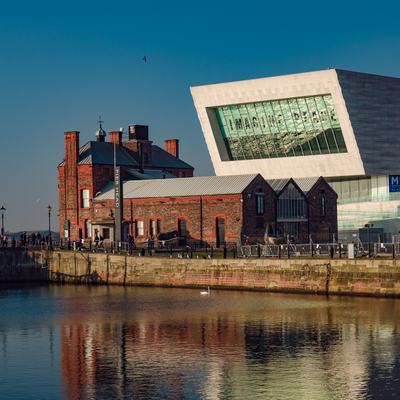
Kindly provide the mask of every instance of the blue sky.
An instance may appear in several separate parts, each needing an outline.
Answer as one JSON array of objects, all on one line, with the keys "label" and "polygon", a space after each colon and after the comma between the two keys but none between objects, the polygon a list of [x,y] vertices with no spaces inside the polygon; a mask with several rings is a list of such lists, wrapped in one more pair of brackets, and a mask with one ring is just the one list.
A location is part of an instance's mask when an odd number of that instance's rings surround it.
[{"label": "blue sky", "polygon": [[190,86],[194,86],[335,68],[400,77],[400,31],[398,27],[399,3],[394,1],[368,2],[363,3],[346,1],[326,2],[315,1],[301,2],[289,0],[285,2],[244,1],[117,1],[39,1],[3,2],[0,15],[0,120],[2,129],[0,145],[0,204],[6,208],[5,229],[10,231],[47,229],[47,205],[53,206],[52,228],[59,230],[58,213],[57,166],[64,157],[64,131],[79,130],[81,144],[93,139],[100,114],[107,132],[136,123],[149,126],[151,140],[163,148],[165,138],[180,139],[180,157],[195,167],[195,176],[214,175],[213,169],[190,93]]}]

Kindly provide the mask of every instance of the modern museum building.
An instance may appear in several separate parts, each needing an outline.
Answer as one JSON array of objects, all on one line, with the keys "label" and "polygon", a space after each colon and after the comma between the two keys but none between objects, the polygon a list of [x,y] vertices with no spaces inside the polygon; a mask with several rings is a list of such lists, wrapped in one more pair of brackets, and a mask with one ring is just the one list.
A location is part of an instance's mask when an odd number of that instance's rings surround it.
[{"label": "modern museum building", "polygon": [[323,176],[331,185],[338,195],[338,234],[348,241],[368,224],[380,234],[379,241],[392,241],[393,235],[398,235],[400,228],[400,79],[335,69],[196,87],[190,88],[215,171],[217,175],[227,175],[261,173],[266,180]]}]

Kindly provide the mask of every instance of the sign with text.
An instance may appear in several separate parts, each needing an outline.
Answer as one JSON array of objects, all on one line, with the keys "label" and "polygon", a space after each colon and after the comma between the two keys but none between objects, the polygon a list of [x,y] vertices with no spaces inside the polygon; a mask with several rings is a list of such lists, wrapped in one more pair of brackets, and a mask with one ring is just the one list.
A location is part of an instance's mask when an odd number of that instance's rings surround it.
[{"label": "sign with text", "polygon": [[122,230],[123,208],[123,189],[121,175],[121,167],[115,167],[114,174],[114,181],[115,215],[115,241],[122,241]]},{"label": "sign with text", "polygon": [[400,192],[400,175],[389,175],[389,192]]}]

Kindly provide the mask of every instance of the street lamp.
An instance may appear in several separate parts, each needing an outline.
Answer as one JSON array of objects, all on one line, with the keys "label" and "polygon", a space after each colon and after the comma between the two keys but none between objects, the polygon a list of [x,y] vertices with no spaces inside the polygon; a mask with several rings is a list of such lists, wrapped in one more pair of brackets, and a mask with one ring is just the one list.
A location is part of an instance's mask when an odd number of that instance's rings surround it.
[{"label": "street lamp", "polygon": [[4,234],[4,213],[6,210],[3,205],[0,210],[2,215],[2,221],[1,236],[5,235]]},{"label": "street lamp", "polygon": [[51,211],[52,209],[50,205],[46,208],[48,209],[49,225],[49,229],[48,244],[49,249],[51,249],[51,227],[50,223],[51,219]]},{"label": "street lamp", "polygon": [[365,227],[368,228],[368,257],[370,257],[370,227],[371,229],[374,225],[370,223],[366,224],[365,223]]}]

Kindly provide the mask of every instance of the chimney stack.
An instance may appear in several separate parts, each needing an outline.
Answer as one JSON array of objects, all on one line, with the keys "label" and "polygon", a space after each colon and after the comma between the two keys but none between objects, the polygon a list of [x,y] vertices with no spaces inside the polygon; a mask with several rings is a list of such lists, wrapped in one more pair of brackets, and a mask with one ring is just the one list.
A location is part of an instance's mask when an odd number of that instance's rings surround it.
[{"label": "chimney stack", "polygon": [[121,131],[112,131],[114,132],[109,132],[110,142],[112,143],[116,143],[116,145],[121,145],[122,133]]},{"label": "chimney stack", "polygon": [[166,151],[172,155],[177,158],[179,158],[179,140],[177,139],[167,139],[169,140],[165,140],[165,151]]}]

